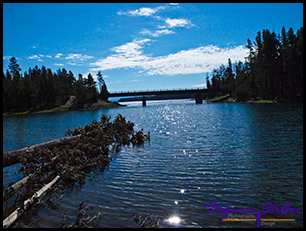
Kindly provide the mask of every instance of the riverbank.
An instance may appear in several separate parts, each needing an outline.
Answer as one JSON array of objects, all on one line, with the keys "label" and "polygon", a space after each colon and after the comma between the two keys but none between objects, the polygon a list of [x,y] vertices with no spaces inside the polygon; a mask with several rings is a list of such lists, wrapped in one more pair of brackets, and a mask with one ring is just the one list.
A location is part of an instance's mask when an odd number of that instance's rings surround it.
[{"label": "riverbank", "polygon": [[224,102],[233,103],[237,102],[242,103],[277,103],[279,102],[275,99],[252,99],[245,101],[238,101],[237,99],[231,98],[229,94],[225,94],[227,95],[215,97],[212,99],[204,100],[207,102],[211,103]]},{"label": "riverbank", "polygon": [[98,99],[98,102],[91,104],[86,104],[82,107],[77,107],[73,104],[73,100],[69,99],[66,104],[59,107],[51,108],[52,109],[36,110],[32,110],[21,112],[13,112],[3,113],[3,117],[10,116],[26,115],[33,114],[55,113],[78,110],[84,110],[82,111],[89,110],[94,110],[105,109],[123,107],[127,105],[123,105],[116,102],[105,101]]}]

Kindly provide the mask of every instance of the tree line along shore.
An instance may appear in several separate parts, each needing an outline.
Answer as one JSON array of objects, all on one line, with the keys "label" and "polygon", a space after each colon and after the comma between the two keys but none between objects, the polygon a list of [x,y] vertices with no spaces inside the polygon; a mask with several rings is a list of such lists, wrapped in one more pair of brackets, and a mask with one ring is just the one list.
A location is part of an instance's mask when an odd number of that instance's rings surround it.
[{"label": "tree line along shore", "polygon": [[97,75],[99,90],[98,92],[97,84],[92,75],[88,74],[87,78],[79,74],[77,80],[74,76],[72,72],[65,69],[58,69],[56,73],[53,73],[51,69],[44,66],[40,69],[37,65],[32,69],[30,68],[22,77],[20,68],[15,57],[10,58],[9,68],[3,76],[3,115],[53,112],[69,110],[85,110],[105,108],[119,107],[120,104],[108,101],[107,93],[108,94],[107,87],[100,71],[99,71]]},{"label": "tree line along shore", "polygon": [[260,102],[283,101],[303,101],[303,26],[296,33],[290,27],[287,33],[284,26],[280,34],[272,33],[268,30],[259,31],[253,43],[248,38],[246,47],[249,49],[249,55],[245,58],[245,62],[240,62],[233,64],[229,58],[227,66],[222,65],[218,68],[213,70],[211,78],[207,76],[206,80],[208,89],[222,89],[238,102],[249,102],[256,101]]}]

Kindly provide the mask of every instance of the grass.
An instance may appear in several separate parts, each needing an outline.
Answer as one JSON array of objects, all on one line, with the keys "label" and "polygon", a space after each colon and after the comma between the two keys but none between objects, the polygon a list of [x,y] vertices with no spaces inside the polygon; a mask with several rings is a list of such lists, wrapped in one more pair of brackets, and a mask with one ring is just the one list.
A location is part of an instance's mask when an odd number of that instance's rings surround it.
[{"label": "grass", "polygon": [[228,98],[228,97],[231,95],[227,94],[223,96],[214,97],[213,100],[219,101],[220,100]]},{"label": "grass", "polygon": [[22,112],[13,112],[3,113],[3,117],[8,116],[14,116],[30,114],[39,114],[48,113],[59,112],[69,110],[67,109],[62,108],[56,107],[51,109],[47,109],[36,111],[32,111],[30,110]]},{"label": "grass", "polygon": [[259,101],[254,101],[254,103],[274,103],[277,101],[271,100],[257,100]]},{"label": "grass", "polygon": [[231,95],[227,94],[222,96],[217,96],[212,99],[206,100],[208,102],[221,102],[229,98],[229,96]]}]

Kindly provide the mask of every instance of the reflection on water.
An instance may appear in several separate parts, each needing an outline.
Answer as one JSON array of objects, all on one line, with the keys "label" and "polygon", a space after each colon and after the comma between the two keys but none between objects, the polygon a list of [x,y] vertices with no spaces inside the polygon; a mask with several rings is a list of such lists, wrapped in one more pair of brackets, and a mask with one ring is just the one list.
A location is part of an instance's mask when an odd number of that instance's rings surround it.
[{"label": "reflection on water", "polygon": [[[71,112],[62,114],[4,118],[3,125],[4,142],[3,149],[11,150],[61,137],[69,129],[84,125],[100,118],[101,114],[111,115],[114,119],[118,112],[135,124],[135,131],[144,128],[144,133],[151,132],[151,141],[142,147],[124,147],[104,171],[90,173],[83,187],[68,194],[58,195],[52,199],[57,206],[56,209],[46,206],[36,213],[24,217],[20,220],[32,227],[60,227],[63,214],[75,216],[80,200],[92,206],[93,211],[103,214],[99,225],[103,227],[138,227],[131,217],[135,212],[147,215],[151,213],[162,218],[169,223],[177,223],[181,227],[256,227],[257,222],[222,222],[222,214],[214,213],[207,215],[206,205],[211,202],[215,202],[225,207],[229,202],[232,207],[239,208],[253,207],[259,210],[266,201],[279,204],[292,203],[291,207],[303,209],[303,161],[303,107],[298,105],[278,104],[231,104],[227,103],[195,105],[192,100],[147,102],[147,108],[135,103],[128,107],[115,109],[86,112]],[[275,222],[274,227],[302,227],[303,221],[301,214],[266,214],[264,218],[293,218],[296,222]],[[12,172],[11,168],[4,168],[4,183]]]}]

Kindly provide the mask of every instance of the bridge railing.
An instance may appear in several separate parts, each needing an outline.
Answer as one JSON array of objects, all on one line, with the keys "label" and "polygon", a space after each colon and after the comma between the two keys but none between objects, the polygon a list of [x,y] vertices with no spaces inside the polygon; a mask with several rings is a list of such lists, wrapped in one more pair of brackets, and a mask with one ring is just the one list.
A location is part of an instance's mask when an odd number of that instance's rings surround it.
[{"label": "bridge railing", "polygon": [[206,90],[206,88],[187,88],[183,89],[181,88],[177,89],[173,88],[174,89],[163,89],[155,90],[157,89],[151,90],[142,90],[128,91],[124,91],[116,92],[118,91],[108,93],[111,94],[120,94],[131,93],[148,92],[152,92],[152,93],[156,92],[160,92],[175,91],[183,91],[200,90]]}]

